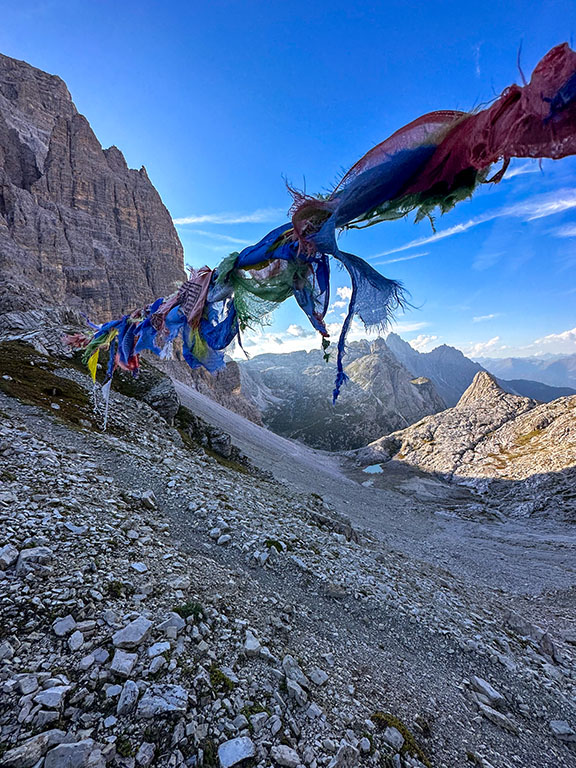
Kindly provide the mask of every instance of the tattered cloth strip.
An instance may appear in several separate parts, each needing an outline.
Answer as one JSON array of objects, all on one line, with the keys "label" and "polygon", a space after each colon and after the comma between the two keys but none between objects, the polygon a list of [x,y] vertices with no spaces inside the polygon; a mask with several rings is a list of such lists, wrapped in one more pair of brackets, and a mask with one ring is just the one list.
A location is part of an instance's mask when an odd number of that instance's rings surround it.
[{"label": "tattered cloth strip", "polygon": [[[576,53],[564,43],[552,49],[538,64],[528,85],[512,85],[486,109],[474,112],[438,111],[420,117],[368,152],[345,176],[329,196],[311,197],[293,190],[292,221],[272,231],[258,243],[225,258],[213,272],[207,267],[192,272],[189,280],[174,294],[120,319],[98,327],[92,336],[70,337],[70,344],[84,349],[85,360],[95,378],[99,349],[110,346],[107,379],[119,367],[138,372],[138,354],[145,349],[166,357],[175,339],[181,336],[184,357],[192,369],[201,366],[212,372],[224,366],[224,349],[246,328],[254,325],[286,299],[293,295],[326,346],[328,334],[324,319],[329,305],[329,256],[339,261],[349,273],[352,289],[348,312],[337,345],[337,375],[333,396],[334,402],[346,377],[343,368],[346,335],[355,315],[368,327],[383,329],[404,300],[400,283],[383,277],[361,258],[339,250],[336,233],[348,228],[362,228],[415,211],[417,221],[439,209],[441,214],[472,194],[478,183],[500,182],[512,157],[560,158],[576,154]],[[502,168],[489,179],[491,165],[502,161]]]}]

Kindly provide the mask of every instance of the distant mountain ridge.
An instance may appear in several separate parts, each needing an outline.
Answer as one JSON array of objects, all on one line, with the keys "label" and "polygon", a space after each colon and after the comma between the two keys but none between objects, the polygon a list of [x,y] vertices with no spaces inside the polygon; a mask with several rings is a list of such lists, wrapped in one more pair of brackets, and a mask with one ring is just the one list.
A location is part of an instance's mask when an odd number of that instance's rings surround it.
[{"label": "distant mountain ridge", "polygon": [[553,387],[568,387],[576,389],[576,354],[539,357],[478,358],[478,362],[487,370],[496,376],[508,379],[530,379]]},{"label": "distant mountain ridge", "polygon": [[335,367],[334,362],[326,363],[320,350],[294,352],[286,354],[264,354],[240,363],[242,382],[242,393],[260,409],[264,424],[278,434],[300,440],[313,447],[328,450],[338,450],[360,447],[384,433],[406,426],[427,415],[445,409],[445,403],[427,378],[413,376],[393,355],[382,338],[371,343],[366,341],[354,342],[348,346],[345,369],[349,379],[335,406],[331,405]]},{"label": "distant mountain ridge", "polygon": [[482,370],[482,366],[466,357],[459,349],[446,345],[442,345],[426,353],[419,352],[395,333],[390,333],[386,340],[388,347],[401,363],[416,376],[425,376],[434,382],[437,390],[447,405],[452,406],[456,404],[477,373]]},{"label": "distant mountain ridge", "polygon": [[[388,347],[410,372],[417,376],[427,376],[435,385],[437,390],[449,407],[456,405],[464,392],[470,385],[477,373],[488,368],[465,356],[459,349],[446,345],[441,345],[426,353],[419,352],[395,333],[390,333],[386,340]],[[555,384],[551,381],[545,382],[535,376],[519,375],[510,378],[508,374],[512,372],[503,365],[503,370],[493,370],[489,367],[489,372],[495,375],[501,388],[507,392],[528,397],[545,402],[549,402],[559,397],[576,394],[576,389],[569,384]],[[535,370],[528,366],[522,369],[528,374]],[[576,367],[574,384],[576,388]]]},{"label": "distant mountain ridge", "polygon": [[[427,353],[420,353],[394,332],[385,339],[354,342],[348,345],[345,370],[350,380],[343,390],[335,407],[331,402],[334,374],[334,363],[325,364],[321,350],[261,354],[248,361],[239,361],[243,394],[262,415],[262,421],[270,429],[280,435],[297,439],[313,447],[328,450],[348,450],[360,447],[385,434],[405,427],[429,415],[455,406],[478,374],[485,371],[480,364],[469,359],[460,350],[444,344]],[[576,389],[555,387],[524,379],[509,381],[498,379],[497,383],[505,392],[537,401],[549,402],[563,396],[576,395]]]}]

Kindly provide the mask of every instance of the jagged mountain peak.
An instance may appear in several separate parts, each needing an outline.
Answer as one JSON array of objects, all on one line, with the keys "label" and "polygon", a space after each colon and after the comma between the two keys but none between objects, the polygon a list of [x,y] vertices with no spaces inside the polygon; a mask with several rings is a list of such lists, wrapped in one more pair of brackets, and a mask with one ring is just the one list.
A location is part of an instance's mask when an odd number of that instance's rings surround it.
[{"label": "jagged mountain peak", "polygon": [[486,371],[479,371],[474,377],[473,381],[463,394],[458,402],[457,407],[466,407],[471,403],[475,401],[485,401],[500,397],[506,396],[505,392],[499,385],[494,377]]}]

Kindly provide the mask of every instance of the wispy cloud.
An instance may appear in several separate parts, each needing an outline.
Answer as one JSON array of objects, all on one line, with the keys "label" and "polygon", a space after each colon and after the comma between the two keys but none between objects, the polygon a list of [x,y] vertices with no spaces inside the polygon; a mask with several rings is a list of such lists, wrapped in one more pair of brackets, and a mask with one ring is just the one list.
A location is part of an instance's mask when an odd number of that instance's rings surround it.
[{"label": "wispy cloud", "polygon": [[228,212],[208,214],[191,215],[173,219],[174,224],[177,226],[192,224],[219,224],[223,225],[253,223],[279,223],[286,218],[286,210],[283,208],[262,208],[249,213],[233,213]]},{"label": "wispy cloud", "polygon": [[194,229],[192,230],[187,230],[188,234],[192,234],[233,244],[248,245],[252,244],[250,240],[242,239],[218,233],[202,230]]},{"label": "wispy cloud", "polygon": [[406,261],[422,257],[427,255],[430,253],[427,251],[423,252],[414,254],[381,261],[375,262],[376,265],[385,265],[400,262]]},{"label": "wispy cloud", "polygon": [[510,180],[519,176],[541,172],[540,163],[538,160],[530,160],[530,161],[510,167],[503,178],[503,180]]},{"label": "wispy cloud", "polygon": [[482,42],[473,45],[473,52],[475,73],[478,78],[481,76],[480,57]]},{"label": "wispy cloud", "polygon": [[467,231],[480,225],[501,218],[519,218],[525,221],[532,221],[571,210],[576,208],[576,188],[566,188],[554,192],[536,196],[514,205],[500,208],[435,233],[430,236],[413,240],[403,245],[380,253],[369,258],[377,259],[382,257],[431,244]]},{"label": "wispy cloud", "polygon": [[552,236],[559,238],[569,238],[576,237],[576,224],[568,224],[552,231]]},{"label": "wispy cloud", "polygon": [[477,316],[473,317],[473,322],[475,323],[487,321],[491,320],[500,316],[500,313],[492,313],[487,315]]}]

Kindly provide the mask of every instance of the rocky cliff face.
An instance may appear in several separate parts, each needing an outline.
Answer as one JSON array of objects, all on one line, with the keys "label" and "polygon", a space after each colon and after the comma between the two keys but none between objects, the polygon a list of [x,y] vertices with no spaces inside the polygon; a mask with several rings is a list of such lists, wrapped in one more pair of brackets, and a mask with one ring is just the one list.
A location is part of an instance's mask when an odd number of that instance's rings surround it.
[{"label": "rocky cliff face", "polygon": [[482,366],[467,358],[460,350],[446,345],[442,345],[427,353],[421,353],[414,349],[397,334],[392,333],[387,336],[387,345],[399,361],[415,376],[424,376],[433,381],[438,392],[449,407],[455,405],[462,394],[470,384],[477,373],[482,370]]},{"label": "rocky cliff face", "polygon": [[168,213],[143,167],[138,171],[129,169],[121,152],[114,146],[103,150],[85,117],[79,114],[62,79],[0,54],[0,312],[65,304],[82,310],[101,322],[174,290],[184,276],[182,247]]},{"label": "rocky cliff face", "polygon": [[573,489],[576,478],[576,396],[560,398],[550,403],[539,403],[535,400],[506,393],[488,372],[480,372],[455,407],[424,419],[415,425],[381,438],[355,454],[362,465],[393,460],[432,473],[440,474],[494,494],[504,489],[510,496],[511,508],[532,510],[553,506],[576,519],[576,494]]},{"label": "rocky cliff face", "polygon": [[428,414],[442,410],[445,406],[431,382],[424,378],[414,378],[392,354],[381,338],[371,344],[365,341],[350,344],[346,359],[348,363],[345,370],[350,380],[343,390],[335,407],[331,400],[335,371],[334,363],[326,364],[319,349],[309,352],[301,351],[288,354],[263,354],[240,364],[242,375],[242,391],[260,408],[265,425],[279,434],[300,440],[313,447],[329,450],[340,450],[362,446],[379,435],[408,425]]},{"label": "rocky cliff face", "polygon": [[[465,391],[469,387],[477,373],[484,370],[483,366],[465,356],[459,349],[446,345],[442,345],[427,353],[420,353],[395,333],[390,333],[387,338],[388,346],[400,362],[415,375],[429,377],[448,406],[454,406]],[[506,392],[535,399],[544,402],[550,402],[560,397],[576,394],[576,390],[570,388],[569,384],[561,385],[564,379],[569,382],[570,378],[550,375],[548,384],[542,383],[547,380],[529,365],[518,369],[524,372],[510,381],[512,369],[505,366],[501,368],[486,365],[489,371],[506,378],[497,378],[498,385]]]}]

